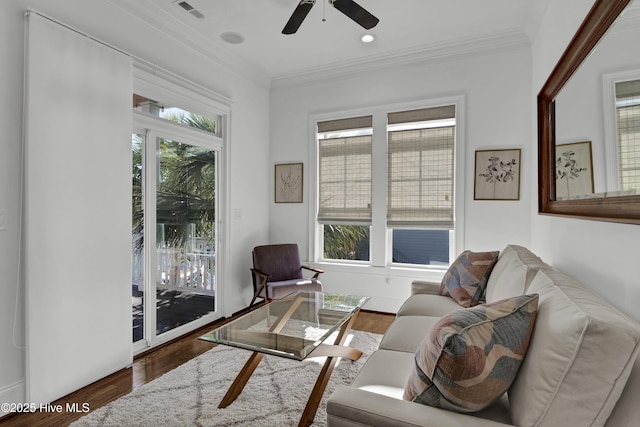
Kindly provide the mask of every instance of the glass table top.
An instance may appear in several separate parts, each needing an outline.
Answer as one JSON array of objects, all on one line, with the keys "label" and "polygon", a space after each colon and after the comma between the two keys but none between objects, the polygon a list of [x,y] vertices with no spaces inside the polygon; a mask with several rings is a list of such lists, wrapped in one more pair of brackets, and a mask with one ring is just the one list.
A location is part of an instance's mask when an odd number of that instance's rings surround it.
[{"label": "glass table top", "polygon": [[250,312],[200,337],[204,340],[299,360],[303,360],[318,346],[334,333],[347,321],[368,301],[370,297],[307,291],[299,291],[272,302]]}]

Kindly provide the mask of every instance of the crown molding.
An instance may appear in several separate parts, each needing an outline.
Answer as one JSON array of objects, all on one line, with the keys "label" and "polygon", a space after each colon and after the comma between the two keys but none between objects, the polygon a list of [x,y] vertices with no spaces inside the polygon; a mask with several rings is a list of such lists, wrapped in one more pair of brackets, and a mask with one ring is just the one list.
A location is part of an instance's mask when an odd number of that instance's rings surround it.
[{"label": "crown molding", "polygon": [[517,48],[530,47],[531,43],[524,31],[508,31],[470,39],[461,39],[447,43],[420,47],[413,49],[407,49],[400,53],[393,53],[386,55],[379,55],[329,64],[297,72],[278,75],[273,77],[271,81],[271,89],[275,88],[298,85],[314,81],[328,80],[401,65],[408,65],[414,63],[450,60],[464,56],[468,57],[483,54],[490,51]]},{"label": "crown molding", "polygon": [[429,62],[479,54],[494,50],[530,46],[531,42],[524,31],[516,30],[493,33],[478,37],[454,40],[448,43],[428,45],[382,55],[374,55],[351,60],[331,63],[287,73],[271,75],[258,64],[242,58],[222,43],[202,36],[193,28],[175,17],[171,10],[172,0],[161,2],[157,0],[105,0],[111,4],[157,31],[172,39],[211,63],[223,68],[228,71],[242,76],[266,89],[282,87],[327,79],[338,78],[378,69],[423,62]]}]

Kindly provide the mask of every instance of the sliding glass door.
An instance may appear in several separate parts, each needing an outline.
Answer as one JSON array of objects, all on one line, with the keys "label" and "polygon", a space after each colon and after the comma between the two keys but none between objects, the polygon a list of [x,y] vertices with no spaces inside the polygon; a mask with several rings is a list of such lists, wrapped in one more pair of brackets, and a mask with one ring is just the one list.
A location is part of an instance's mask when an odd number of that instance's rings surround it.
[{"label": "sliding glass door", "polygon": [[133,192],[132,229],[132,310],[134,353],[178,336],[220,317],[215,310],[219,305],[217,289],[219,249],[219,236],[216,229],[220,209],[219,188],[221,140],[214,135],[143,116],[136,116],[138,125],[132,137],[133,168],[132,173]]},{"label": "sliding glass door", "polygon": [[156,334],[161,334],[205,316],[215,310],[216,262],[215,222],[216,212],[215,187],[216,178],[216,151],[176,140],[157,137],[156,142],[157,175],[156,180],[156,278]]}]

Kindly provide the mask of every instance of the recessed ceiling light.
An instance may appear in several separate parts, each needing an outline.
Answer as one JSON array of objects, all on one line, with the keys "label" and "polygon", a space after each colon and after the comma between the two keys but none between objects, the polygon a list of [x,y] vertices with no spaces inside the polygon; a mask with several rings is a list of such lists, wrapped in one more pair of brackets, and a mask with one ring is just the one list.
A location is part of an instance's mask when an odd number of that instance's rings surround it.
[{"label": "recessed ceiling light", "polygon": [[374,41],[375,40],[375,36],[372,34],[366,34],[361,37],[361,41],[364,43],[370,43]]},{"label": "recessed ceiling light", "polygon": [[225,32],[220,35],[221,39],[228,43],[233,44],[239,44],[243,42],[244,41],[244,37],[240,34],[235,32]]}]

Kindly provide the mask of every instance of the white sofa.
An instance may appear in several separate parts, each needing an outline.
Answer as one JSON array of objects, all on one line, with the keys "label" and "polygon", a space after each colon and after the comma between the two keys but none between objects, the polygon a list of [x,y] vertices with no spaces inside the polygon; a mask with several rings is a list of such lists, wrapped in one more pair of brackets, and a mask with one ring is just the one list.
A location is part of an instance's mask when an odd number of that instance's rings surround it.
[{"label": "white sofa", "polygon": [[526,293],[539,295],[538,313],[529,348],[511,388],[498,402],[480,412],[463,414],[408,401],[402,399],[404,388],[415,364],[415,351],[440,317],[454,310],[463,309],[451,298],[439,295],[439,283],[416,281],[412,283],[412,294],[398,311],[396,319],[385,334],[377,351],[372,354],[350,386],[341,386],[332,393],[327,404],[327,420],[330,427],[355,426],[497,426],[501,425],[571,427],[594,426],[620,427],[640,425],[640,326],[572,277],[555,270],[523,246],[509,245],[503,250],[488,280],[485,297],[490,302]]}]

